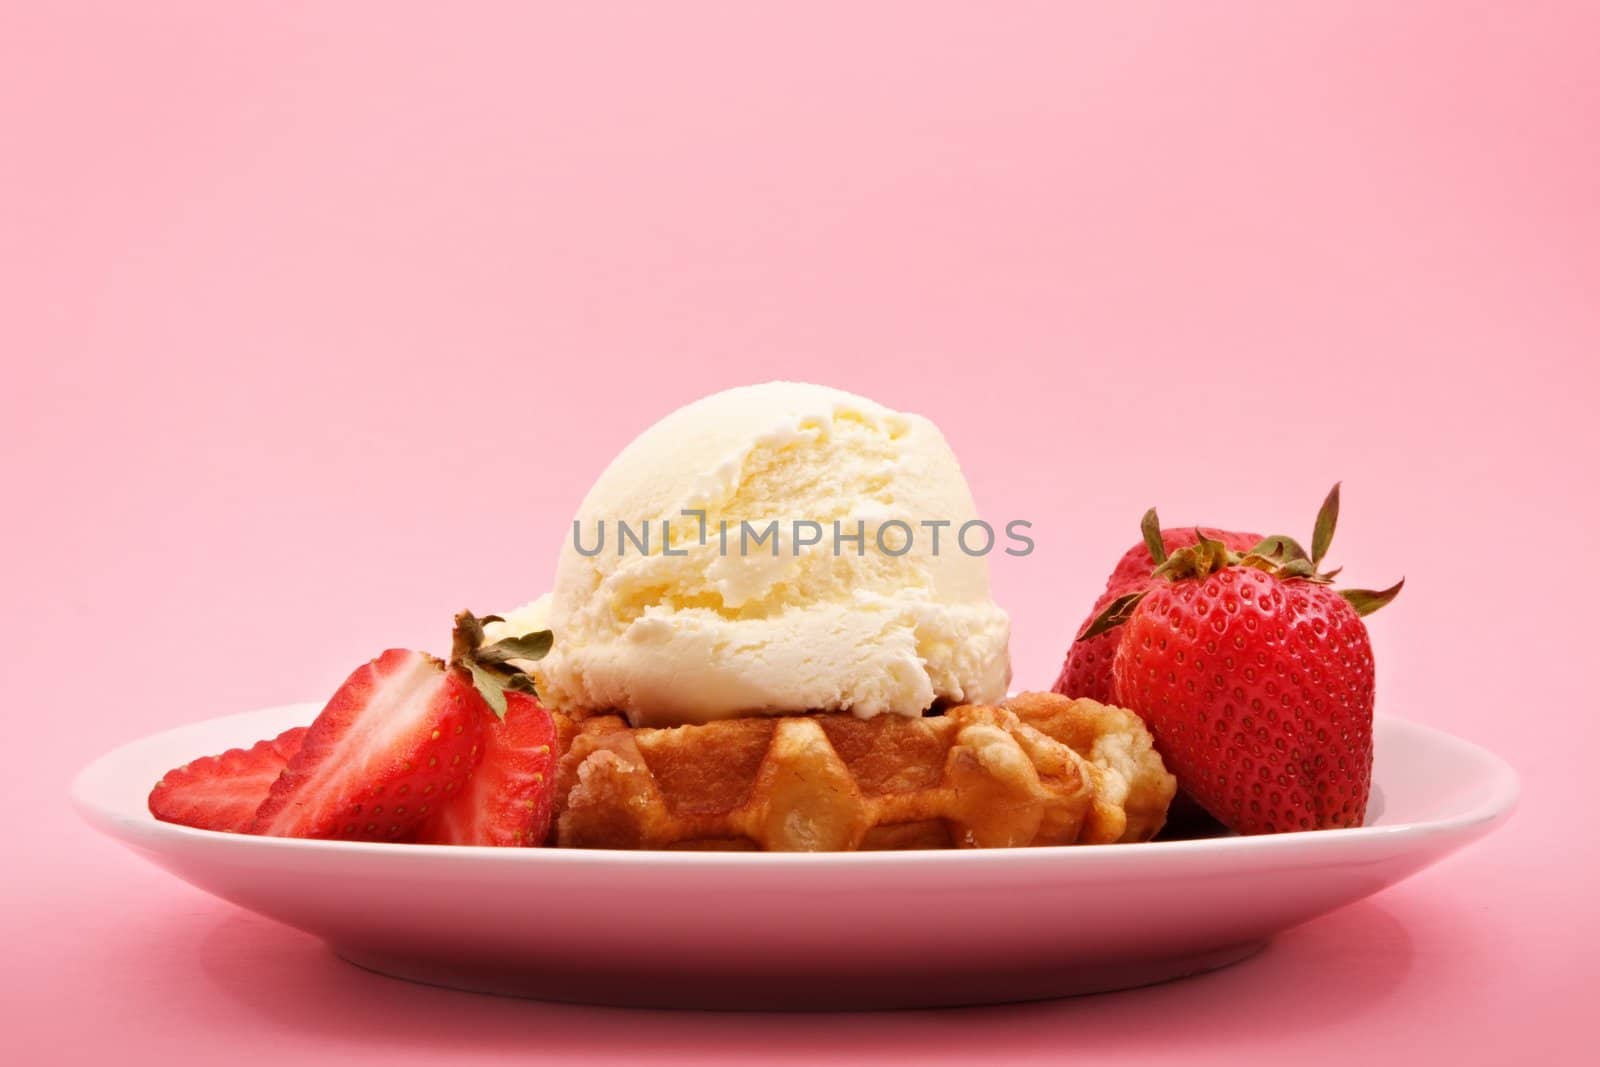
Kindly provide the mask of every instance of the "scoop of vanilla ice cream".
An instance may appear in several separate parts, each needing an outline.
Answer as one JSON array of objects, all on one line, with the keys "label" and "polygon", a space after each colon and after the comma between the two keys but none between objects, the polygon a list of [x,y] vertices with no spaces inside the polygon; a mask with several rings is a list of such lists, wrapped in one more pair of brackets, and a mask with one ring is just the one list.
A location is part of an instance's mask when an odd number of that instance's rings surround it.
[{"label": "scoop of vanilla ice cream", "polygon": [[[835,389],[783,381],[728,390],[689,404],[650,427],[617,456],[586,496],[559,560],[553,593],[538,609],[556,642],[538,668],[541,695],[551,706],[573,710],[617,710],[638,726],[695,723],[741,715],[846,709],[864,718],[884,713],[918,716],[936,701],[999,701],[1009,684],[1008,618],[990,597],[986,558],[962,551],[956,533],[977,511],[952,450],[932,422]],[[941,522],[937,552],[927,522]],[[776,519],[776,533],[756,543]]]}]

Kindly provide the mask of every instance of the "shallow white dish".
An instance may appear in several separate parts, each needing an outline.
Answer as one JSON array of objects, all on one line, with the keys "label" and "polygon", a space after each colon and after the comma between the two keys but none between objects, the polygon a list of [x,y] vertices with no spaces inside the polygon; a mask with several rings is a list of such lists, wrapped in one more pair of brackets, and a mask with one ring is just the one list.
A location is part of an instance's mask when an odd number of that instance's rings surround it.
[{"label": "shallow white dish", "polygon": [[147,791],[166,769],[312,721],[320,705],[304,704],[242,714],[175,729],[121,747],[88,766],[73,783],[74,802],[90,824],[208,893],[323,938],[346,960],[386,974],[443,985],[560,1000],[634,1005],[798,1009],[949,1005],[1036,999],[1134,986],[1214,969],[1253,954],[1275,933],[1390,886],[1487,833],[1510,813],[1518,792],[1516,775],[1502,760],[1469,743],[1415,723],[1379,717],[1372,824],[1361,829],[1126,845],[981,851],[779,854],[458,848],[275,839],[199,831],[158,822],[146,812]]}]

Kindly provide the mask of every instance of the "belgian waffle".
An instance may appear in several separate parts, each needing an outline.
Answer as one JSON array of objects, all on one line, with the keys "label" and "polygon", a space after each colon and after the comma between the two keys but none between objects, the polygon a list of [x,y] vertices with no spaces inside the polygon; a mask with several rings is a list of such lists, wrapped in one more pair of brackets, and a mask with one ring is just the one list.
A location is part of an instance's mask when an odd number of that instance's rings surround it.
[{"label": "belgian waffle", "polygon": [[1146,840],[1159,830],[1175,787],[1139,718],[1121,709],[1050,694],[1023,694],[1003,706],[961,705],[922,719],[887,715],[864,721],[843,713],[749,718],[670,728],[631,728],[620,717],[605,715],[579,720],[556,716],[563,754],[559,767],[553,844],[570,847],[645,849],[732,849],[786,851],[1021,846]]}]

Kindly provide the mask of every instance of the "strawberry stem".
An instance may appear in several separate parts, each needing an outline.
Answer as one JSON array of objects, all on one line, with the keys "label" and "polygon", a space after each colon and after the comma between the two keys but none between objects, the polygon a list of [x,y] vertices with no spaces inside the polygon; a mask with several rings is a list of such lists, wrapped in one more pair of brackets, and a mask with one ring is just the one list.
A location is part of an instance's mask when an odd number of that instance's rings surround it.
[{"label": "strawberry stem", "polygon": [[[466,610],[457,614],[452,635],[451,665],[467,672],[486,702],[499,718],[504,718],[507,708],[506,692],[513,691],[538,696],[533,678],[511,661],[538,661],[548,652],[553,642],[552,631],[544,630],[505,638],[491,644],[487,643],[482,620]],[[502,622],[495,616],[485,617]]]}]

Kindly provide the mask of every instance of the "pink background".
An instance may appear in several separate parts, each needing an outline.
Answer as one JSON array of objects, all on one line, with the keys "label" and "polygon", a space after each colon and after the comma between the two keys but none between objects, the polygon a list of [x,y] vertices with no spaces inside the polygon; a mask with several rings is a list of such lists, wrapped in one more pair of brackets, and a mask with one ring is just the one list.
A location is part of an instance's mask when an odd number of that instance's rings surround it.
[{"label": "pink background", "polygon": [[[1579,676],[1592,661],[1600,200],[1600,19],[1581,5],[1005,5],[798,5],[786,16],[731,3],[546,11],[280,3],[10,6],[0,23],[0,295],[4,478],[5,907],[0,912],[0,1051],[44,1060],[293,1062],[320,1051],[387,1063],[526,1057],[536,1051],[691,1060],[897,1056],[1203,1063],[1344,1062],[1409,1054],[1466,1063],[1574,1059],[1596,976],[1593,685]],[[1013,612],[1018,685],[1047,687],[1079,617],[1152,501],[1171,519],[1304,532],[1327,484],[1345,479],[1345,519],[1334,554],[1362,584],[1408,577],[1406,594],[1374,621],[1381,707],[1492,746],[1524,774],[1523,808],[1499,835],[1406,885],[1288,934],[1261,957],[1206,979],[1087,1000],[950,1013],[818,1018],[619,1013],[498,1000],[408,986],[349,969],[307,938],[200,895],[92,835],[68,811],[65,785],[78,766],[116,744],[177,723],[324,694],[352,667],[388,645],[441,646],[452,610],[505,608],[543,591],[578,497],[615,449],[659,414],[708,390],[779,376],[825,381],[938,418],[962,457],[986,515],[1034,519],[1039,552],[994,565],[996,596]]]}]

